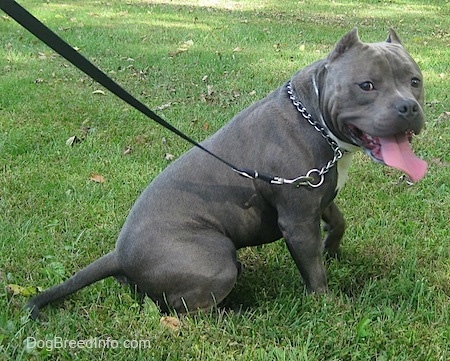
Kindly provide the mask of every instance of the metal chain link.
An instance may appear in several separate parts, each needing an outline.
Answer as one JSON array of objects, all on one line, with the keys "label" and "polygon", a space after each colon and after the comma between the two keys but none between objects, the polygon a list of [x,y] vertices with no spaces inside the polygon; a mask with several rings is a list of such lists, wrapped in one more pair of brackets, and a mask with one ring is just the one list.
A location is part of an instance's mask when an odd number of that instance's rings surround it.
[{"label": "metal chain link", "polygon": [[315,130],[317,130],[327,141],[333,151],[334,155],[332,160],[328,161],[326,165],[320,169],[313,168],[307,172],[306,177],[310,178],[316,173],[320,180],[316,183],[313,183],[310,181],[305,182],[312,187],[318,187],[322,185],[324,181],[324,175],[329,172],[342,157],[343,157],[344,153],[340,148],[336,141],[333,140],[329,135],[326,128],[320,124],[313,120],[311,114],[308,113],[306,109],[297,97],[292,87],[291,81],[289,81],[287,85],[287,92],[291,101],[303,118],[307,120],[309,124],[313,126]]}]

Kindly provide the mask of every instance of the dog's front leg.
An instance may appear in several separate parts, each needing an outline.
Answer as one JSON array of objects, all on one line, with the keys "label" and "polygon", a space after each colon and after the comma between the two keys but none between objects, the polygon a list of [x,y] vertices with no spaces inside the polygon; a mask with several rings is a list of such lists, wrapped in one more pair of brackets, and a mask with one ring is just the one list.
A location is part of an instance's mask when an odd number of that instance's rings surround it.
[{"label": "dog's front leg", "polygon": [[308,291],[311,292],[322,293],[327,291],[327,284],[326,275],[323,263],[323,245],[320,232],[320,216],[313,219],[301,221],[295,225],[290,224],[285,227],[281,226],[284,238],[290,252],[300,272]]},{"label": "dog's front leg", "polygon": [[325,237],[324,244],[326,254],[330,257],[338,258],[340,254],[340,243],[345,231],[345,221],[343,216],[339,209],[333,201],[325,210],[322,215],[322,218],[325,223],[325,227],[324,227],[327,232],[327,236]]}]

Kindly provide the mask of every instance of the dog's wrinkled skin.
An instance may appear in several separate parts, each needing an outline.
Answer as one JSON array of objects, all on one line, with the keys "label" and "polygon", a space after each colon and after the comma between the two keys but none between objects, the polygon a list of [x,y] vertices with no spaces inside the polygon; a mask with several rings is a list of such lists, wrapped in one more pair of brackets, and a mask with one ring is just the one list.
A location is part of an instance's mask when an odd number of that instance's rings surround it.
[{"label": "dog's wrinkled skin", "polygon": [[[81,288],[109,276],[125,279],[141,293],[148,295],[164,310],[183,312],[209,308],[222,301],[234,287],[240,268],[236,255],[236,249],[272,242],[283,237],[308,289],[312,292],[327,292],[327,281],[322,257],[324,249],[332,255],[337,254],[345,226],[344,220],[333,200],[345,180],[352,152],[362,148],[380,163],[392,157],[394,166],[400,162],[397,156],[379,155],[383,136],[392,139],[394,135],[404,139],[421,130],[424,121],[422,75],[417,65],[404,49],[393,29],[386,42],[371,44],[361,43],[355,29],[345,35],[326,59],[320,60],[292,76],[292,86],[298,97],[317,122],[325,122],[330,134],[347,153],[326,175],[324,183],[318,188],[290,185],[272,185],[259,180],[251,180],[238,176],[223,164],[197,148],[192,149],[162,172],[145,190],[134,205],[118,238],[116,249],[86,267],[62,284],[49,289],[31,299],[27,305],[33,318],[37,317],[40,308]],[[289,98],[284,85],[242,112],[203,144],[206,148],[234,164],[289,178],[295,178],[313,168],[321,168],[334,157],[328,142],[299,113]],[[424,174],[424,169],[414,170],[416,166],[407,164],[413,178],[420,179]],[[321,219],[328,233],[325,242],[321,239]]]}]

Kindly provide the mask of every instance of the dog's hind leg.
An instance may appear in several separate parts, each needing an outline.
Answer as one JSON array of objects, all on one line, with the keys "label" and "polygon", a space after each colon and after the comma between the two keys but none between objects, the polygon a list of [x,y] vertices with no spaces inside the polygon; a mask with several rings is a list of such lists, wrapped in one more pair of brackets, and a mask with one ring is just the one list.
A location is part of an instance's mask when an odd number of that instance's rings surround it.
[{"label": "dog's hind leg", "polygon": [[[236,282],[239,271],[239,264],[236,257],[236,250],[231,240],[227,237],[214,231],[205,230],[191,234],[186,232],[183,237],[179,238],[175,241],[161,238],[159,244],[165,252],[159,254],[152,248],[145,257],[146,263],[133,261],[137,258],[137,254],[133,254],[129,263],[125,262],[123,266],[136,284],[141,292],[145,292],[160,308],[164,312],[175,310],[178,313],[189,313],[213,308],[221,302],[232,290]],[[144,254],[141,249],[140,255]]]},{"label": "dog's hind leg", "polygon": [[330,257],[339,257],[339,249],[343,235],[345,231],[345,221],[343,216],[339,209],[333,201],[325,210],[322,215],[322,218],[325,223],[325,227],[324,227],[327,232],[324,242],[325,253]]},{"label": "dog's hind leg", "polygon": [[122,271],[117,260],[115,252],[113,251],[95,261],[83,269],[76,273],[70,278],[64,282],[56,286],[50,288],[46,290],[29,300],[25,306],[30,312],[30,317],[35,320],[39,314],[39,309],[61,298],[63,298],[73,293],[82,288],[107,277],[120,275]]}]

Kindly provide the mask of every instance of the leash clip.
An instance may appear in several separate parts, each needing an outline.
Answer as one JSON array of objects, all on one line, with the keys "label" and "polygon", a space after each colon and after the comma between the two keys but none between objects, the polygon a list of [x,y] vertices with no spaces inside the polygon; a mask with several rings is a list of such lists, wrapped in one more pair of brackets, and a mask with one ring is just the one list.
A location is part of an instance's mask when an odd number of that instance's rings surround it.
[{"label": "leash clip", "polygon": [[[318,187],[323,184],[324,178],[324,174],[320,174],[320,170],[314,169],[310,170],[305,176],[301,176],[291,179],[287,179],[282,177],[276,176],[272,176],[265,174],[259,172],[255,170],[242,169],[232,168],[232,170],[241,176],[245,178],[252,179],[254,180],[259,179],[269,183],[273,185],[295,185],[296,187],[305,186]],[[319,176],[319,181],[316,183],[312,183],[316,180],[311,174],[317,172]]]},{"label": "leash clip", "polygon": [[312,183],[311,182],[315,180],[312,176],[306,175],[307,176],[302,176],[292,179],[287,179],[280,177],[275,177],[271,180],[271,184],[280,185],[288,184],[292,184],[296,186],[297,187],[310,185],[308,186],[316,186]]},{"label": "leash clip", "polygon": [[[287,179],[280,177],[275,177],[271,180],[271,184],[281,185],[286,184],[293,184],[298,188],[302,186],[309,186],[313,188],[318,188],[324,183],[325,173],[318,169],[310,169],[305,176],[301,176],[291,179]],[[317,177],[312,176],[315,173],[317,173]]]}]

